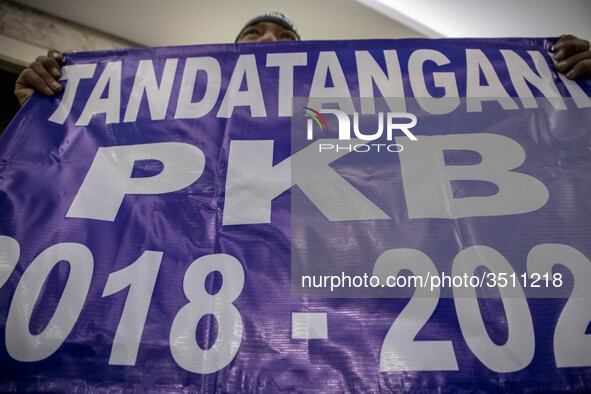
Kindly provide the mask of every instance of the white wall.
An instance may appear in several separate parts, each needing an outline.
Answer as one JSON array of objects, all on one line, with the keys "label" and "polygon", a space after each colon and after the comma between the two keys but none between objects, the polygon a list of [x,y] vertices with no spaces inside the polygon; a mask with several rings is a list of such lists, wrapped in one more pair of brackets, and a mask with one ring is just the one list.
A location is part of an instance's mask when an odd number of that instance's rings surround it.
[{"label": "white wall", "polygon": [[356,0],[415,29],[430,37],[555,37],[565,33],[573,34],[586,39],[591,40],[591,0],[447,0],[443,1],[433,0]]},{"label": "white wall", "polygon": [[134,43],[57,18],[5,0],[0,0],[0,58],[2,68],[15,72],[32,62],[36,57],[45,54],[49,48],[56,48],[64,50],[74,50],[78,51],[108,49],[133,46],[137,46]]}]

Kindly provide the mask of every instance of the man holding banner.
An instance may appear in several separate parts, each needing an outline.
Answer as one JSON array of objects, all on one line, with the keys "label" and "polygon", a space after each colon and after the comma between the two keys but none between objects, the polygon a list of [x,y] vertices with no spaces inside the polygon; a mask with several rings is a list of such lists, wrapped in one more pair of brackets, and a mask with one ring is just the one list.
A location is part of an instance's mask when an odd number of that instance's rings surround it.
[{"label": "man holding banner", "polygon": [[[111,390],[213,392],[335,392],[591,390],[590,291],[585,282],[591,280],[590,162],[591,81],[573,81],[589,72],[589,43],[574,37],[518,39],[369,40],[304,42],[290,23],[275,15],[250,21],[236,39],[240,44],[134,49],[69,54],[61,69],[62,53],[52,51],[20,75],[16,94],[24,105],[0,140],[0,331],[5,340],[0,349],[0,391],[82,391]],[[50,96],[31,95],[34,88]]]}]

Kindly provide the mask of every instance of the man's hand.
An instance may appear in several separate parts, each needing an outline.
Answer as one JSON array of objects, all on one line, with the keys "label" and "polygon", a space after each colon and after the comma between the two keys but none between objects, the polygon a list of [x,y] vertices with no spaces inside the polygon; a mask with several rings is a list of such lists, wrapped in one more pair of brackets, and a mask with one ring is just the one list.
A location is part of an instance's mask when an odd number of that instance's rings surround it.
[{"label": "man's hand", "polygon": [[554,57],[557,62],[555,66],[557,71],[565,74],[568,79],[575,79],[582,78],[591,76],[591,53],[589,41],[583,40],[571,35],[562,35],[558,41],[553,45],[552,49],[555,53]]},{"label": "man's hand", "polygon": [[35,91],[48,96],[52,96],[56,93],[61,92],[62,88],[61,84],[57,81],[62,75],[60,64],[65,60],[63,53],[55,49],[51,49],[46,56],[40,56],[24,70],[19,75],[16,81],[14,92],[21,106],[30,98]]}]

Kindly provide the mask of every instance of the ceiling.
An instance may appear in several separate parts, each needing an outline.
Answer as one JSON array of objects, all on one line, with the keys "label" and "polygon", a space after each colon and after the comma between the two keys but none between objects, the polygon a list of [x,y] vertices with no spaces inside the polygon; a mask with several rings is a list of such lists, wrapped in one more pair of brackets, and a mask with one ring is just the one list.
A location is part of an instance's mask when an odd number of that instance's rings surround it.
[{"label": "ceiling", "polygon": [[17,0],[16,2],[114,35],[146,46],[160,46],[223,43],[233,42],[236,36],[247,21],[257,15],[271,11],[283,12],[294,22],[302,38],[306,40],[372,38],[390,38],[423,37],[423,35],[354,0],[212,0],[208,1],[202,0]]},{"label": "ceiling", "polygon": [[146,46],[182,45],[232,42],[245,21],[263,12],[278,11],[285,13],[294,21],[304,40],[338,39],[430,37],[497,37],[520,36],[557,36],[563,33],[570,33],[591,40],[591,0],[570,0],[566,1],[548,0],[443,0],[285,0],[99,0],[12,0],[18,3],[79,23]]}]

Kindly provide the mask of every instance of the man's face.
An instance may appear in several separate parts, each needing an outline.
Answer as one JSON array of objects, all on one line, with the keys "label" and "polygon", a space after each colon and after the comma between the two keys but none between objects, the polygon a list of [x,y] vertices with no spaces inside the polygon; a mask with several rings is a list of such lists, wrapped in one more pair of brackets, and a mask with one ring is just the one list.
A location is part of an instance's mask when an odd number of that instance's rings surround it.
[{"label": "man's face", "polygon": [[280,25],[270,22],[263,21],[252,25],[245,27],[240,34],[237,42],[252,42],[275,41],[294,41],[298,40],[296,34],[291,30],[285,28]]}]

